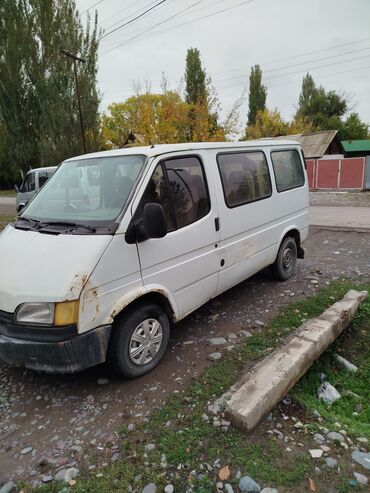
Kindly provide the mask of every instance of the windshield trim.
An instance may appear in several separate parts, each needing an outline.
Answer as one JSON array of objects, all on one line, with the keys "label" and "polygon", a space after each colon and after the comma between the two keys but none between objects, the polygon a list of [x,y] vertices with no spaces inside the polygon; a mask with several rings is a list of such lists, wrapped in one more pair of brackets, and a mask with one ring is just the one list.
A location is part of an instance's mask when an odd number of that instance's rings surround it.
[{"label": "windshield trim", "polygon": [[[120,225],[123,218],[131,204],[132,199],[135,195],[138,187],[142,180],[143,175],[145,174],[149,158],[146,154],[140,153],[125,154],[125,157],[129,157],[138,156],[144,158],[141,169],[137,176],[133,186],[126,200],[116,218],[109,220],[90,221],[78,220],[81,225],[93,228],[95,231],[77,228],[73,230],[66,227],[61,230],[52,232],[51,230],[43,231],[33,228],[17,227],[17,223],[21,220],[39,222],[55,222],[55,220],[46,218],[41,220],[32,218],[26,214],[28,207],[32,200],[27,205],[18,216],[14,226],[18,229],[37,231],[44,233],[58,234],[69,235],[114,235]],[[79,160],[78,158],[64,160],[58,165],[51,178],[57,173],[59,167],[66,163],[73,163]],[[92,158],[80,159],[83,160],[98,160],[102,157],[97,156]]]}]

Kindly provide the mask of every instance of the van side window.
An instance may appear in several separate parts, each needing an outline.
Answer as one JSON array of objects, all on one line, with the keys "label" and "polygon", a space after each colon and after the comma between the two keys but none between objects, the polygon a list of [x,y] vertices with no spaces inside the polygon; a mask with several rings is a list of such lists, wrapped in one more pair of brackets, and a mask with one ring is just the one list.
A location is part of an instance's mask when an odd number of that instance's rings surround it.
[{"label": "van side window", "polygon": [[39,175],[39,188],[41,188],[43,186],[53,173],[51,172],[40,172]]},{"label": "van side window", "polygon": [[305,182],[301,159],[297,150],[292,149],[290,150],[275,151],[271,152],[271,156],[275,177],[277,189],[280,192],[303,186]]},{"label": "van side window", "polygon": [[168,232],[175,229],[173,216],[170,205],[170,201],[167,182],[163,172],[162,164],[159,164],[156,168],[149,182],[141,200],[138,211],[139,210],[141,214],[144,207],[147,203],[159,203],[164,209],[167,221]]},{"label": "van side window", "polygon": [[176,225],[177,229],[181,228],[194,222],[205,216],[210,211],[210,202],[207,187],[203,170],[200,160],[195,157],[184,157],[176,159],[170,159],[163,162],[167,173],[171,196],[174,208]]},{"label": "van side window", "polygon": [[168,231],[181,228],[198,220],[207,214],[210,209],[210,201],[203,169],[200,160],[195,157],[181,157],[183,158],[168,159],[157,166],[149,182],[141,200],[138,211],[142,211],[146,203],[155,202],[161,204],[164,209],[167,219]]},{"label": "van side window", "polygon": [[272,193],[271,183],[269,171],[264,152],[258,151],[256,152],[243,152],[219,154],[217,158],[224,193],[225,201],[228,207],[235,207],[269,197]]}]

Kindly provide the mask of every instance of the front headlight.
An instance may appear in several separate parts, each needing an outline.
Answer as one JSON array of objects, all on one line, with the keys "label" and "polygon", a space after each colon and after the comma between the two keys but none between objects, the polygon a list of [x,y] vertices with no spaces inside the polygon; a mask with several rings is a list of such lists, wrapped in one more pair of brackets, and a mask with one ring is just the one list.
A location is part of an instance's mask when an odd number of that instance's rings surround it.
[{"label": "front headlight", "polygon": [[19,306],[16,312],[15,316],[16,322],[23,323],[37,324],[52,325],[54,320],[55,303],[43,303],[33,302],[31,303],[25,303]]},{"label": "front headlight", "polygon": [[76,324],[78,322],[79,304],[79,300],[70,301],[57,303],[34,302],[30,303],[25,303],[19,306],[15,314],[15,320],[19,323],[25,323],[41,325],[56,326],[63,326]]}]

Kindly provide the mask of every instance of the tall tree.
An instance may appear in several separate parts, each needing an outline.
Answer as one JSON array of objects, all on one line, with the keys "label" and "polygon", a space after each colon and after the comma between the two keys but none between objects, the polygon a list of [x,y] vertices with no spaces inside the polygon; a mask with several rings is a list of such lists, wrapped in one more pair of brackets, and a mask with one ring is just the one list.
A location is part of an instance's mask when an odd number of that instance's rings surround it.
[{"label": "tall tree", "polygon": [[312,100],[315,96],[317,92],[316,86],[312,76],[308,73],[304,77],[302,83],[302,87],[301,92],[299,98],[298,109],[297,114],[303,116],[305,111],[311,106]]},{"label": "tall tree", "polygon": [[317,129],[321,130],[338,129],[341,124],[341,119],[348,110],[348,100],[343,94],[332,91],[327,91],[321,86],[317,87],[311,75],[307,74],[303,79],[301,93],[300,92],[298,107],[296,116],[308,119]]},{"label": "tall tree", "polygon": [[78,66],[78,70],[85,134],[89,151],[95,150],[98,145],[98,111],[99,97],[96,86],[98,36],[97,31],[97,17],[95,16],[93,28],[88,22],[86,30],[83,29],[74,0],[9,0],[0,3],[0,95],[0,117],[5,127],[7,159],[23,169],[39,165],[56,164],[63,159],[82,152],[81,138],[72,61],[61,54],[61,47],[78,55],[87,62]]},{"label": "tall tree", "polygon": [[257,111],[261,110],[265,110],[266,106],[266,101],[267,91],[266,87],[262,83],[262,71],[259,65],[255,65],[251,70],[249,81],[249,103],[248,120],[247,125],[250,126],[254,125],[256,122]]},{"label": "tall tree", "polygon": [[207,100],[207,80],[206,71],[203,69],[200,57],[200,51],[196,48],[191,48],[187,50],[185,73],[185,98],[187,103],[195,105],[198,104],[205,104]]},{"label": "tall tree", "polygon": [[257,139],[267,137],[275,137],[281,135],[285,135],[288,131],[288,125],[282,118],[278,110],[277,109],[273,110],[264,109],[257,111],[255,124],[247,127],[247,139]]}]

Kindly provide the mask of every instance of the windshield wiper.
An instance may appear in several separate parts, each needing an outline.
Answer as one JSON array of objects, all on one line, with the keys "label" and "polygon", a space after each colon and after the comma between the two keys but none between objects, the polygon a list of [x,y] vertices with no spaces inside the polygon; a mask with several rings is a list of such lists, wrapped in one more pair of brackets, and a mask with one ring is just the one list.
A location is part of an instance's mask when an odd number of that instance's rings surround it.
[{"label": "windshield wiper", "polygon": [[40,222],[40,221],[33,219],[25,217],[18,217],[15,223],[15,227],[19,227],[18,223],[21,221],[29,222],[30,223],[34,226],[38,226]]},{"label": "windshield wiper", "polygon": [[37,229],[41,229],[48,226],[63,226],[70,227],[74,229],[81,228],[83,228],[95,233],[96,232],[96,228],[86,225],[73,222],[61,221],[48,221],[44,222],[40,222],[38,226],[40,227]]}]

